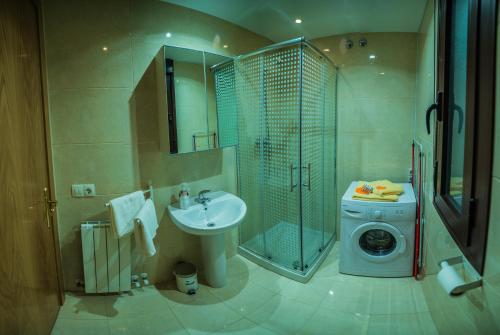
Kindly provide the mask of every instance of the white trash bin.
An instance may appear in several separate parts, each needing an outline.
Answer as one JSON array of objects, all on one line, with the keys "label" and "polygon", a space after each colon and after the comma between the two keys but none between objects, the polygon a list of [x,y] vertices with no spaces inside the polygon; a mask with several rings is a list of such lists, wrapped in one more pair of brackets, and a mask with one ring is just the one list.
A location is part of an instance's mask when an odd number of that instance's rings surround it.
[{"label": "white trash bin", "polygon": [[181,262],[176,265],[173,273],[176,278],[176,282],[178,290],[189,295],[195,294],[198,288],[197,273],[196,267],[192,263]]}]

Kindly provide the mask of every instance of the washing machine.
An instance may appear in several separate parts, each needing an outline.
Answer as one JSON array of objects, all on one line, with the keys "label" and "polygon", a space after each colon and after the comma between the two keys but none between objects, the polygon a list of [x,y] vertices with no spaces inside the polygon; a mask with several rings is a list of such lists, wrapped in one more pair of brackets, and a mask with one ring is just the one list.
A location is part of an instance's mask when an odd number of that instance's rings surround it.
[{"label": "washing machine", "polygon": [[358,182],[352,182],[341,200],[341,245],[339,269],[341,273],[356,275],[379,277],[399,277],[412,276],[413,268],[416,209],[416,200],[411,184],[402,184],[405,192],[400,195],[398,202],[367,201],[353,200],[352,197]]}]

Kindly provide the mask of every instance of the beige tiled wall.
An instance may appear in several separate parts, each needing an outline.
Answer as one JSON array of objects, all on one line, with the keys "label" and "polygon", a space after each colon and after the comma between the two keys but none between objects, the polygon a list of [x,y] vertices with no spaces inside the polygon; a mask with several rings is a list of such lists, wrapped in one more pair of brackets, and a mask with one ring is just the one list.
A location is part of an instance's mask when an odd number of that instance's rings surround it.
[{"label": "beige tiled wall", "polygon": [[[158,239],[161,245],[158,255],[144,263],[135,256],[136,270],[146,269],[155,281],[170,277],[171,264],[184,257],[199,264],[199,245],[197,238],[186,235],[175,228],[165,214],[165,207],[177,191],[177,184],[190,181],[194,193],[202,187],[235,192],[235,172],[234,154],[231,149],[181,156],[154,153],[154,149],[150,148],[147,162],[139,162],[135,129],[135,102],[133,97],[136,86],[151,61],[162,45],[169,44],[229,55],[243,53],[271,43],[270,41],[222,20],[159,1],[147,0],[66,1],[60,0],[46,0],[44,6],[50,106],[56,188],[64,276],[66,289],[75,289],[74,279],[83,278],[79,224],[81,220],[108,218],[103,204],[112,198],[137,189],[146,183],[142,175],[148,175],[157,188],[155,201],[161,222]],[[70,186],[74,183],[96,183],[96,198],[80,199],[70,198]],[[172,38],[166,38],[166,32],[171,32]],[[224,49],[222,44],[227,44],[230,48]],[[234,245],[234,236],[230,244]]]},{"label": "beige tiled wall", "polygon": [[[434,1],[430,0],[420,27],[417,50],[416,135],[416,139],[422,143],[427,156],[427,163],[425,202],[425,264],[427,275],[423,282],[424,296],[435,324],[441,334],[498,334],[500,330],[500,250],[498,242],[500,238],[500,209],[496,204],[500,203],[500,105],[497,101],[496,118],[494,168],[492,179],[492,205],[491,209],[483,287],[470,291],[462,296],[454,297],[448,296],[439,285],[435,275],[438,270],[437,261],[462,254],[440,219],[432,203],[432,171],[431,166],[433,150],[433,132],[429,136],[425,131],[425,109],[434,102],[434,87],[427,85],[434,80],[434,53],[435,15]],[[497,84],[497,96],[500,95],[500,85]],[[500,55],[497,59],[497,70],[500,65]],[[497,81],[500,80],[497,71]]]},{"label": "beige tiled wall", "polygon": [[[317,38],[311,42],[321,49],[330,49],[326,54],[339,66],[338,79],[338,101],[337,110],[338,116],[337,187],[338,198],[339,200],[352,180],[372,180],[386,178],[396,182],[407,182],[411,161],[411,146],[413,135],[413,122],[415,107],[415,93],[416,33],[360,33]],[[358,40],[363,37],[367,38],[368,44],[364,49],[358,45]],[[353,49],[345,49],[345,38],[351,39],[354,43]],[[375,59],[370,59],[368,55],[376,55]]]}]

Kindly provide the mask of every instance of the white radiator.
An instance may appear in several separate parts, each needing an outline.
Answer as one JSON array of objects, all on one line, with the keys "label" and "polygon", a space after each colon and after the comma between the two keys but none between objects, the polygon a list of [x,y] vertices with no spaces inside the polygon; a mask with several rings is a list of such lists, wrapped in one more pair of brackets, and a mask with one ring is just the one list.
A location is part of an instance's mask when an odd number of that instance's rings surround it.
[{"label": "white radiator", "polygon": [[85,293],[108,293],[126,291],[130,291],[131,287],[131,257],[130,236],[119,239],[115,238],[108,221],[86,221],[81,224],[81,233],[84,271],[85,289]]}]

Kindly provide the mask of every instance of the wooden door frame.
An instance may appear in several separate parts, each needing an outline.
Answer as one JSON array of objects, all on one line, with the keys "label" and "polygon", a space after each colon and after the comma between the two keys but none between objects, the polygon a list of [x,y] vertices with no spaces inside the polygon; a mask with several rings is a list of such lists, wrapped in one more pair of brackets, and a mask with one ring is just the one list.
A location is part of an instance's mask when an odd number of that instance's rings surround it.
[{"label": "wooden door frame", "polygon": [[[40,57],[41,83],[43,104],[42,108],[43,112],[45,135],[45,144],[47,157],[48,177],[49,184],[48,186],[50,199],[55,200],[56,198],[55,190],[54,171],[52,158],[52,154],[49,111],[48,87],[47,66],[46,62],[44,25],[43,0],[31,0],[37,11],[40,52],[39,59]],[[52,236],[54,244],[54,249],[58,286],[59,305],[63,305],[64,301],[64,286],[59,238],[57,216],[56,212],[51,217]]]}]

